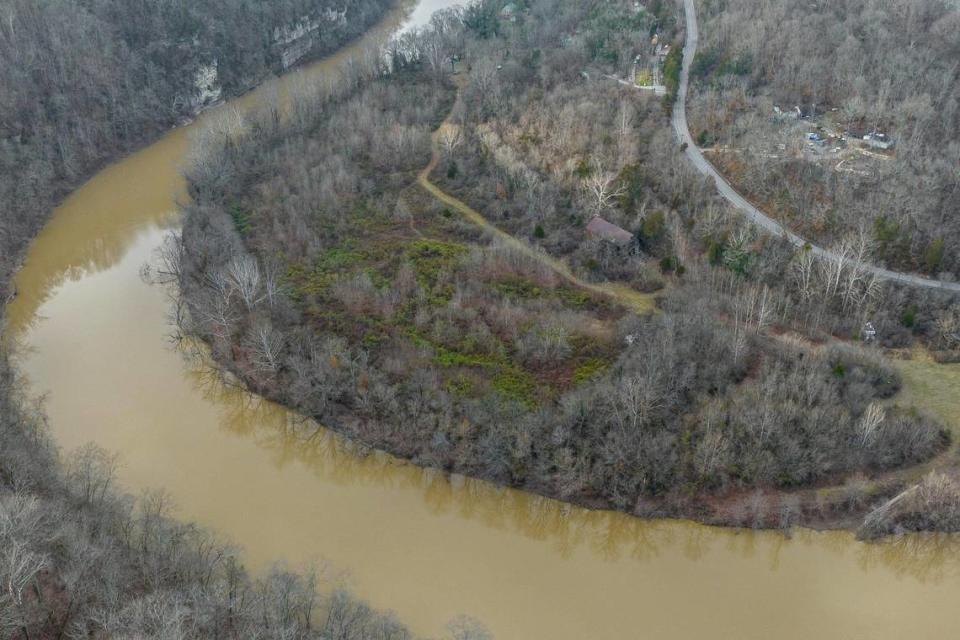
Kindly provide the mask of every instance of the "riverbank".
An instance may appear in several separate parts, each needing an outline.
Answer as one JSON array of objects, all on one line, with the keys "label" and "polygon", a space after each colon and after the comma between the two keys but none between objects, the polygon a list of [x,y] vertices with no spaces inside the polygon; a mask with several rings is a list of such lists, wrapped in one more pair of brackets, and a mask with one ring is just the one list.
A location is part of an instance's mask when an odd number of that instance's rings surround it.
[{"label": "riverbank", "polygon": [[[159,77],[150,88],[138,87],[136,81],[125,79],[115,83],[124,86],[119,97],[117,87],[100,86],[101,76],[128,71],[116,69],[112,56],[134,44],[123,38],[161,38],[166,34],[120,29],[120,25],[100,24],[104,18],[80,12],[70,17],[76,30],[100,29],[86,44],[95,49],[112,36],[117,40],[110,49],[89,53],[91,59],[100,59],[98,71],[90,82],[51,87],[30,84],[33,79],[16,76],[26,64],[11,59],[2,82],[25,82],[21,87],[0,85],[11,99],[5,120],[10,131],[0,129],[0,161],[5,168],[0,185],[0,196],[9,202],[0,242],[0,302],[9,302],[13,294],[10,282],[22,263],[27,246],[46,221],[51,210],[69,194],[105,167],[156,140],[185,117],[195,117],[212,106],[188,93],[200,90],[190,84],[190,70],[201,65],[203,55],[220,58],[218,95],[227,99],[243,94],[277,70],[267,63],[274,51],[266,45],[263,51],[246,43],[233,45],[235,54],[249,55],[246,68],[242,62],[228,63],[218,44],[207,43],[205,51],[178,50],[179,65],[175,70],[177,78]],[[331,27],[304,54],[297,64],[304,64],[328,54],[369,29],[391,11],[401,11],[386,0],[371,0],[377,10],[363,9],[354,22]],[[13,12],[9,23],[11,47],[26,56],[37,43],[31,39],[33,23],[18,23],[27,13]],[[94,94],[91,105],[73,105],[97,90],[110,94],[112,103],[119,106],[126,99],[129,103],[101,114],[102,101]],[[52,97],[37,94],[32,104],[22,104],[24,97],[48,89],[62,101],[51,117],[43,107]],[[63,64],[84,64],[71,59],[85,49],[67,47]],[[36,54],[29,64],[42,67],[52,50]],[[160,14],[149,17],[155,20],[154,29],[169,27]],[[203,25],[204,7],[196,8],[196,29]],[[144,51],[162,50],[163,43],[143,44]],[[36,110],[31,121],[19,122],[23,111]],[[59,28],[61,16],[53,15],[47,18]],[[69,112],[72,105],[83,110],[82,114]],[[243,28],[255,30],[259,25],[247,23]],[[141,94],[161,94],[146,99]],[[64,43],[73,35],[63,35]],[[170,62],[165,57],[159,67]],[[221,19],[236,17],[222,14]],[[76,78],[87,74],[77,71]],[[223,12],[234,9],[225,5]]]},{"label": "riverbank", "polygon": [[[704,527],[686,522],[641,520],[624,514],[583,509],[466,478],[422,469],[354,445],[254,396],[219,385],[213,372],[188,368],[169,344],[171,302],[163,288],[144,285],[140,271],[178,222],[170,215],[183,188],[177,168],[186,152],[186,135],[143,150],[83,186],[55,215],[33,244],[10,315],[21,325],[21,363],[36,393],[45,393],[48,433],[64,452],[91,441],[119,455],[116,484],[132,494],[163,486],[182,521],[197,522],[242,547],[242,560],[256,574],[280,558],[289,566],[329,565],[353,589],[379,609],[389,609],[429,638],[444,635],[446,621],[464,611],[484,621],[499,638],[618,639],[635,636],[639,619],[645,631],[669,640],[716,635],[760,639],[775,629],[786,639],[864,635],[880,640],[922,635],[947,638],[956,626],[951,607],[957,596],[956,545],[949,537],[905,536],[871,545],[858,544],[849,534],[795,530],[792,540],[776,534]],[[704,615],[687,615],[692,606]]]},{"label": "riverbank", "polygon": [[[33,185],[30,195],[18,193],[18,199],[29,203],[27,210],[16,212],[17,221],[7,221],[6,233],[0,236],[0,302],[9,303],[16,294],[10,283],[21,266],[29,243],[45,223],[54,207],[72,192],[106,167],[117,162],[161,137],[168,130],[183,123],[185,118],[191,120],[223,103],[247,92],[264,81],[275,69],[263,68],[258,71],[261,75],[250,76],[241,69],[225,69],[235,75],[245,76],[244,82],[219,90],[220,99],[214,104],[202,103],[190,110],[176,112],[158,111],[157,117],[127,131],[121,140],[104,142],[104,148],[80,164],[73,162],[68,172],[52,171],[46,182],[41,177],[45,172],[37,170],[39,175],[25,177],[20,181]],[[391,11],[396,12],[402,10],[387,0],[378,0],[381,9],[374,12],[365,12],[358,21],[340,29],[344,32],[342,36],[332,35],[336,29],[324,35],[323,41],[310,48],[289,71],[327,55],[367,31]],[[6,146],[2,153],[15,152],[14,159],[19,152],[14,147]],[[184,96],[177,96],[177,103],[190,103]],[[0,303],[0,319],[6,305]],[[22,164],[14,169],[23,170]],[[85,114],[86,119],[95,114]]]},{"label": "riverbank", "polygon": [[[33,235],[50,236],[47,215],[60,218],[78,196],[72,195],[54,209],[53,203],[96,175],[115,174],[145,152],[129,150],[149,144],[170,122],[162,119],[109,153],[73,170],[71,178],[43,184],[40,174],[28,176],[44,196],[31,199],[29,217],[0,220],[0,304],[0,457],[0,549],[0,575],[6,587],[0,601],[0,637],[91,637],[100,635],[173,636],[189,638],[292,634],[302,638],[327,637],[333,633],[357,633],[367,637],[410,638],[412,634],[391,616],[378,613],[346,591],[341,580],[303,566],[299,574],[278,566],[262,566],[254,578],[246,573],[240,551],[198,525],[178,522],[166,493],[154,490],[132,497],[130,487],[116,487],[119,464],[115,456],[90,444],[74,449],[50,438],[46,407],[29,399],[37,392],[10,360],[24,360],[27,350],[10,353],[36,319],[32,315],[54,288],[83,271],[117,258],[112,253],[136,231],[136,217],[110,206],[96,212],[98,219],[80,215],[68,225],[97,222],[93,229],[70,234],[58,253],[39,264],[23,257],[37,253]],[[118,177],[115,194],[149,207],[151,190]],[[118,232],[90,247],[82,239],[104,226],[114,225]],[[182,133],[165,134],[172,144],[156,146],[184,150]],[[38,269],[53,280],[30,277]],[[9,216],[22,215],[20,208],[4,211]],[[172,196],[169,182],[163,189],[166,199]],[[8,304],[15,308],[9,319],[4,315]],[[397,20],[377,18],[391,26]],[[76,413],[66,420],[76,424]],[[20,287],[9,285],[15,277]]]},{"label": "riverbank", "polygon": [[[896,494],[918,468],[884,474],[866,465],[852,480],[850,471],[825,474],[798,491],[778,491],[774,482],[752,486],[732,480],[726,489],[694,491],[691,484],[631,489],[625,499],[610,490],[636,470],[628,468],[608,482],[572,479],[546,441],[559,437],[539,425],[563,425],[568,416],[542,420],[525,411],[552,412],[555,401],[584,403],[591,379],[610,367],[626,378],[620,325],[631,327],[640,352],[660,347],[642,336],[661,321],[631,321],[622,311],[648,312],[650,298],[621,285],[582,283],[564,264],[493,227],[481,214],[432,184],[429,171],[436,166],[444,133],[416,133],[401,170],[389,168],[373,202],[363,193],[323,207],[303,193],[274,206],[249,196],[248,176],[289,175],[329,158],[341,163],[338,141],[316,161],[316,149],[326,140],[300,135],[312,127],[309,121],[261,133],[262,139],[244,139],[209,157],[200,174],[190,176],[197,205],[188,210],[182,243],[169,257],[181,288],[184,329],[210,343],[214,359],[258,394],[298,410],[363,443],[425,466],[475,477],[587,507],[615,509],[643,517],[679,517],[728,526],[789,529],[793,525],[855,528],[871,506]],[[552,361],[552,377],[537,378],[539,370],[523,359],[524,342],[506,343],[506,326],[470,324],[478,317],[496,318],[508,297],[514,326],[548,327],[552,317],[596,312],[602,307],[584,289],[616,305],[589,319],[591,334],[572,324],[557,346],[567,354]],[[848,373],[853,385],[876,385],[879,398],[895,375],[846,346],[833,353],[809,354],[834,372],[823,384],[831,385]],[[338,130],[357,130],[349,120],[377,103],[379,78],[364,86],[323,96],[313,108]],[[298,253],[286,262],[268,264],[263,255],[283,256],[284,246],[272,244],[272,229],[323,225],[323,240],[301,232]],[[616,462],[666,476],[670,457],[700,456],[698,448],[678,456],[674,448],[653,443],[664,457]],[[546,318],[534,314],[527,300],[556,305],[558,281],[582,290],[561,297],[584,296],[576,308],[547,308]],[[930,430],[907,413],[892,410],[888,436],[898,429]],[[570,439],[568,453],[572,458],[604,456],[601,447]],[[318,208],[322,211],[352,210],[351,217],[303,221],[299,212]],[[386,129],[405,98],[394,91],[391,104],[376,107]],[[932,436],[911,462],[925,459],[945,447],[945,438]],[[582,429],[586,443],[606,407],[596,404]],[[756,358],[777,358],[777,341],[760,338]],[[577,344],[603,345],[602,333],[610,344],[578,361]],[[388,78],[398,88],[424,81],[403,72]],[[343,174],[359,173],[356,184],[368,184],[364,166],[340,167]],[[434,318],[443,309],[445,321],[457,327],[448,337]],[[286,149],[250,164],[255,149]],[[414,174],[439,205],[409,186]],[[229,166],[233,183],[227,186],[214,171]],[[695,358],[723,346],[705,340]],[[428,139],[433,145],[426,171],[414,168],[425,159]],[[579,365],[598,362],[590,374],[578,379]],[[602,377],[600,387],[618,388],[621,380]],[[362,135],[352,156],[367,158]],[[555,375],[572,355],[570,376]],[[410,399],[409,371],[420,390]],[[466,345],[463,336],[489,336]],[[657,371],[674,370],[678,364],[664,363]],[[411,401],[416,410],[399,418]],[[470,270],[470,282],[461,276],[465,264]],[[645,359],[669,356],[646,351]],[[367,131],[372,140],[383,139],[377,131]],[[318,192],[306,179],[306,194]],[[500,422],[487,424],[491,410]],[[447,117],[434,131],[451,126]],[[450,208],[468,218],[458,222]],[[453,90],[438,83],[440,95]],[[642,384],[656,387],[655,376]],[[720,354],[711,363],[731,359]],[[436,100],[423,106],[436,111]],[[594,468],[581,475],[605,473]],[[271,189],[283,192],[280,180]],[[460,101],[449,112],[463,110]]]}]

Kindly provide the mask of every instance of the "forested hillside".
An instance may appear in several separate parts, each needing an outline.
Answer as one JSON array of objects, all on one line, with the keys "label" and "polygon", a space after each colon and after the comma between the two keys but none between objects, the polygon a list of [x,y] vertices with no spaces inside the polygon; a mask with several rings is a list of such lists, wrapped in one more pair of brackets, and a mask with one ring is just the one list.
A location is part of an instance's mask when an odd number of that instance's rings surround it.
[{"label": "forested hillside", "polygon": [[[813,506],[796,495],[747,503],[747,491],[809,487],[860,472],[874,474],[927,459],[943,449],[947,436],[924,414],[884,403],[899,387],[898,375],[879,354],[848,345],[817,345],[779,336],[792,331],[815,334],[824,322],[854,323],[876,308],[876,293],[856,271],[839,270],[837,288],[796,308],[783,280],[794,257],[777,244],[736,232],[736,221],[722,219],[705,186],[690,175],[669,130],[664,100],[606,79],[629,65],[634,53],[620,43],[656,36],[674,44],[676,16],[665,2],[653,13],[627,2],[528,2],[517,14],[487,0],[437,18],[431,28],[398,44],[392,62],[359,70],[341,86],[304,99],[288,121],[271,114],[208,149],[189,175],[192,197],[181,241],[171,245],[165,270],[179,274],[183,328],[208,340],[218,361],[260,393],[283,401],[360,440],[417,461],[570,500],[643,514],[680,514],[718,522],[773,526],[856,511],[891,487],[877,481],[855,499]],[[617,222],[636,244],[615,247],[585,229],[595,213]],[[666,282],[659,313],[639,316],[622,304]],[[423,180],[439,184],[481,212],[462,218],[469,206],[429,198]],[[475,225],[478,217],[539,249],[526,252]],[[597,295],[588,284],[613,280],[633,295]],[[434,173],[415,184],[417,167],[427,166],[433,127]]]},{"label": "forested hillside", "polygon": [[52,206],[70,189],[110,159],[132,150],[218,97],[234,95],[251,87],[269,73],[282,71],[294,53],[306,59],[329,51],[368,28],[390,6],[388,0],[285,0],[274,2],[231,0],[208,2],[141,0],[8,0],[0,8],[0,201],[0,299],[6,298],[8,280],[25,242],[34,234]]},{"label": "forested hillside", "polygon": [[705,0],[699,3],[701,42],[691,79],[695,94],[690,103],[691,132],[710,157],[755,202],[812,241],[836,245],[863,228],[871,240],[871,258],[893,268],[955,279],[960,275],[960,228],[957,216],[960,203],[960,6],[947,0],[850,0],[804,3],[787,0]]}]

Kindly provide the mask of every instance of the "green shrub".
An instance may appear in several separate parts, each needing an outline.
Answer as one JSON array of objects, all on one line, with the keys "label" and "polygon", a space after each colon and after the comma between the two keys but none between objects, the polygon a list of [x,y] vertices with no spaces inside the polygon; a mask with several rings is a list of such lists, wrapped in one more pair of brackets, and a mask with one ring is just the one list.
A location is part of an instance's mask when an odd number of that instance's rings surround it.
[{"label": "green shrub", "polygon": [[711,239],[708,244],[706,253],[709,263],[715,266],[720,264],[723,260],[723,254],[724,246],[722,241],[713,240]]},{"label": "green shrub", "polygon": [[537,384],[533,377],[527,372],[515,367],[504,367],[497,372],[492,381],[492,386],[500,395],[509,400],[515,401],[532,408],[536,406],[537,402],[536,398]]},{"label": "green shrub", "polygon": [[913,305],[909,305],[902,311],[900,322],[905,328],[912,329],[916,326],[917,307]]},{"label": "green shrub", "polygon": [[560,286],[555,291],[555,295],[567,305],[576,309],[586,309],[594,300],[590,293],[581,289],[567,286]]},{"label": "green shrub", "polygon": [[647,190],[644,185],[641,167],[638,163],[627,165],[621,170],[618,176],[618,182],[623,188],[623,193],[618,200],[618,206],[626,212],[636,211],[644,200],[647,194]]},{"label": "green shrub", "polygon": [[608,368],[609,363],[601,358],[591,358],[578,365],[574,372],[573,379],[574,384],[579,385],[601,373]]},{"label": "green shrub", "polygon": [[640,232],[643,240],[649,242],[653,242],[661,239],[666,234],[666,224],[665,215],[662,210],[655,210],[646,215],[643,221]]},{"label": "green shrub", "polygon": [[535,299],[543,296],[544,292],[541,288],[532,282],[523,278],[512,278],[496,283],[494,286],[496,290],[506,297],[518,299]]},{"label": "green shrub", "polygon": [[660,268],[663,273],[667,273],[676,272],[679,276],[685,271],[677,256],[670,255],[665,257],[660,260]]},{"label": "green shrub", "polygon": [[450,393],[459,397],[466,397],[472,394],[474,390],[474,385],[473,380],[461,374],[458,374],[450,379],[444,384],[444,388]]},{"label": "green shrub", "polygon": [[251,216],[250,212],[244,209],[239,205],[234,205],[229,208],[229,212],[237,232],[242,236],[246,235],[251,226]]},{"label": "green shrub", "polygon": [[939,271],[944,255],[944,240],[942,237],[934,240],[929,244],[924,253],[923,260],[924,267],[927,273],[935,274]]},{"label": "green shrub", "polygon": [[574,171],[575,175],[581,178],[586,178],[592,174],[593,170],[589,163],[583,158],[581,158],[578,163]]}]

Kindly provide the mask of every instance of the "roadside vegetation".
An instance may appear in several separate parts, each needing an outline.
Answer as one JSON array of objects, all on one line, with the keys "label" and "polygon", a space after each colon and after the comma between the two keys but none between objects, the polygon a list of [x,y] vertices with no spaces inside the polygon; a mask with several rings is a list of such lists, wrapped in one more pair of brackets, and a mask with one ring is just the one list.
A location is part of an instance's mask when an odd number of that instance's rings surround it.
[{"label": "roadside vegetation", "polygon": [[[301,410],[352,437],[428,466],[455,471],[588,505],[610,507],[642,515],[684,515],[712,522],[774,526],[805,521],[836,522],[898,489],[881,481],[831,505],[805,503],[806,489],[917,464],[945,450],[949,436],[931,417],[888,401],[899,389],[900,377],[876,350],[824,341],[832,330],[856,335],[884,294],[850,263],[834,273],[810,262],[806,291],[795,283],[805,258],[724,218],[707,185],[693,176],[672,139],[661,99],[605,79],[631,57],[597,42],[619,42],[616,30],[628,24],[627,38],[672,37],[677,16],[636,16],[632,3],[568,3],[540,0],[505,15],[500,2],[484,1],[436,17],[431,27],[395,45],[392,57],[357,69],[340,84],[300,98],[289,119],[270,112],[217,139],[210,137],[188,176],[194,203],[187,209],[183,237],[171,240],[163,271],[176,274],[183,297],[179,314],[184,331],[206,339],[216,360],[255,390]],[[544,252],[511,250],[445,204],[416,185],[417,171],[426,165],[435,168],[427,179],[463,201],[495,226]],[[614,281],[635,293],[662,289],[658,313],[637,316],[615,292],[602,296],[565,278],[555,259],[562,259],[583,283]],[[619,248],[584,231],[595,213],[622,226],[634,240]],[[625,22],[595,18],[615,8],[633,17]]]}]

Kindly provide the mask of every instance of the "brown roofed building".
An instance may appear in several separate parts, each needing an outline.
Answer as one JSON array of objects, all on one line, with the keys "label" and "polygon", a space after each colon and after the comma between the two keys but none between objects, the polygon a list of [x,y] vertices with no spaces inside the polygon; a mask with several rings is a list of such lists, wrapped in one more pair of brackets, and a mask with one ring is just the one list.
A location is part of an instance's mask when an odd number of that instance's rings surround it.
[{"label": "brown roofed building", "polygon": [[625,246],[629,244],[634,240],[634,235],[620,227],[605,220],[598,215],[594,215],[586,227],[587,234],[594,238],[607,241],[619,246]]}]

